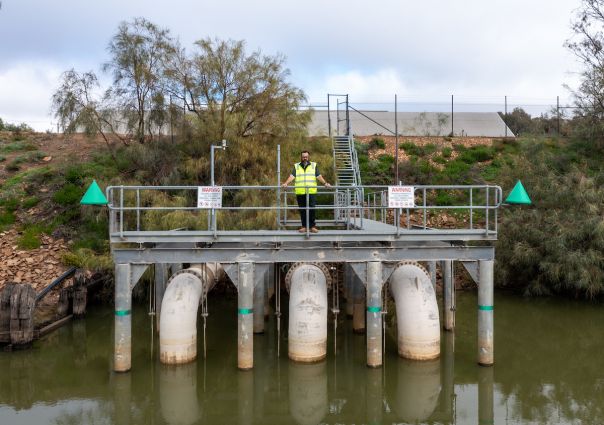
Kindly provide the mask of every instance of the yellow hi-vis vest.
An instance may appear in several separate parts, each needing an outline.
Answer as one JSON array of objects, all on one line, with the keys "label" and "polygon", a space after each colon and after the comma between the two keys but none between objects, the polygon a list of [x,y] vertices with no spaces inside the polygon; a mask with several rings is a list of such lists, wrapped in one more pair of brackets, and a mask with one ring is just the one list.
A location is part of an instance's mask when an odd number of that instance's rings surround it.
[{"label": "yellow hi-vis vest", "polygon": [[299,162],[295,164],[295,169],[296,173],[295,178],[295,195],[306,195],[306,188],[308,188],[308,194],[317,194],[317,179],[315,175],[316,171],[316,162],[310,162],[306,169],[302,168]]}]

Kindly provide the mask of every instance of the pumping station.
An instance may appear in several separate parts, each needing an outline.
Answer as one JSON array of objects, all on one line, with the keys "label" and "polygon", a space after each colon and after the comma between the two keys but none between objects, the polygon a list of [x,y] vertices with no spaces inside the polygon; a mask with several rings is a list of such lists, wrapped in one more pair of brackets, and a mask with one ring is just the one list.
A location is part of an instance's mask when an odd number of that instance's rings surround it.
[{"label": "pumping station", "polygon": [[[218,280],[228,277],[237,289],[237,368],[246,370],[254,368],[253,347],[255,333],[262,333],[271,305],[279,332],[287,332],[287,354],[293,362],[313,363],[323,360],[332,346],[328,342],[328,328],[337,326],[339,313],[352,317],[354,332],[366,333],[366,365],[375,368],[383,365],[388,305],[396,310],[398,355],[422,362],[440,357],[441,330],[454,331],[456,306],[454,280],[455,263],[461,263],[478,286],[476,361],[485,367],[494,364],[493,295],[494,242],[497,238],[498,209],[502,202],[502,188],[490,185],[454,186],[411,186],[402,182],[389,186],[363,186],[348,111],[348,97],[329,95],[328,102],[335,97],[338,108],[328,110],[330,140],[332,144],[336,180],[331,187],[318,187],[316,208],[318,232],[313,232],[308,224],[299,232],[299,210],[293,189],[282,187],[280,148],[276,147],[274,186],[216,186],[212,175],[211,186],[110,186],[105,191],[110,218],[110,243],[115,266],[115,310],[114,371],[126,372],[137,365],[132,365],[132,291],[148,268],[154,268],[151,303],[159,336],[160,362],[168,364],[187,364],[206,353],[198,353],[198,338],[205,338],[205,324],[208,319],[208,296]],[[195,225],[180,229],[161,228],[162,218],[178,214],[194,218]],[[251,216],[269,217],[270,223],[254,230],[242,224]],[[443,213],[456,217],[454,225],[439,226],[434,218]],[[237,202],[242,192],[253,192],[254,204]],[[437,272],[442,278],[442,303],[437,302],[436,289]],[[177,206],[156,202],[171,196],[184,200]],[[229,150],[225,141],[211,148],[212,160],[216,150]],[[287,293],[288,306],[281,303],[281,295]],[[198,329],[198,317],[203,317],[203,329]],[[287,324],[280,316],[287,309]],[[312,192],[307,186],[305,196]]]}]

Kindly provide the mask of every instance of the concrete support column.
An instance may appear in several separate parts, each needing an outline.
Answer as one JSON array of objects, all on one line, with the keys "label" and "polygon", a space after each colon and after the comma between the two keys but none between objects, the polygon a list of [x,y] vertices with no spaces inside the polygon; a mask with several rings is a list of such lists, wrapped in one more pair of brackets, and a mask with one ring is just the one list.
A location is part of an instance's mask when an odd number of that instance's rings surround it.
[{"label": "concrete support column", "polygon": [[353,296],[353,332],[361,334],[365,333],[366,323],[366,291],[364,286],[355,273],[352,278]]},{"label": "concrete support column", "polygon": [[480,260],[479,265],[478,305],[478,362],[480,365],[489,366],[494,363],[494,313],[493,309],[494,297],[493,279],[494,265],[494,260]]},{"label": "concrete support column", "polygon": [[159,332],[159,328],[161,312],[161,306],[166,288],[167,279],[168,265],[163,263],[157,263],[154,265],[155,273],[155,308],[156,316],[155,314],[156,324],[156,332]]},{"label": "concrete support column", "polygon": [[478,379],[478,423],[487,425],[490,424],[494,424],[494,395],[493,380],[494,368],[480,368]]},{"label": "concrete support column", "polygon": [[239,263],[238,296],[238,368],[242,370],[248,370],[253,368],[253,316],[254,270],[253,262]]},{"label": "concrete support column", "polygon": [[114,319],[115,323],[114,330],[114,371],[119,372],[128,372],[131,368],[131,308],[132,304],[131,289],[131,281],[130,264],[115,264],[115,314]]},{"label": "concrete support column", "polygon": [[265,275],[264,296],[264,320],[267,320],[271,313],[270,300],[270,295],[271,289],[274,283],[274,272],[275,268],[273,263],[268,265],[268,269]]},{"label": "concrete support column", "polygon": [[354,311],[354,273],[350,264],[346,263],[344,265],[344,291],[346,302],[345,312],[348,318],[352,318]]},{"label": "concrete support column", "polygon": [[378,261],[367,262],[367,365],[370,367],[382,367],[382,333],[383,329],[382,324],[383,319],[382,314],[382,264]]},{"label": "concrete support column", "polygon": [[428,264],[428,269],[430,276],[431,281],[434,291],[435,294],[436,292],[436,274],[437,270],[436,261],[429,261]]},{"label": "concrete support column", "polygon": [[268,271],[262,271],[258,266],[254,277],[255,281],[255,285],[253,293],[253,310],[255,314],[253,314],[253,332],[256,334],[264,333],[264,327],[265,305],[266,307],[265,298],[267,297],[267,293],[265,293],[266,287],[266,278],[268,275]]},{"label": "concrete support column", "polygon": [[455,313],[453,309],[454,286],[453,271],[453,261],[447,260],[442,262],[443,288],[443,326],[446,331],[454,331]]}]

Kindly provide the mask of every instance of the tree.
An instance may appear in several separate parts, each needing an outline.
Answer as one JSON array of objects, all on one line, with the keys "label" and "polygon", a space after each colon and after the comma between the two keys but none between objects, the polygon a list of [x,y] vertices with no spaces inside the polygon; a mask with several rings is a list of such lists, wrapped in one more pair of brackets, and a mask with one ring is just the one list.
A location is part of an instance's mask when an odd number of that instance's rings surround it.
[{"label": "tree", "polygon": [[588,131],[587,136],[597,141],[600,146],[604,148],[604,0],[582,0],[581,6],[578,11],[571,27],[575,36],[565,42],[565,46],[578,57],[584,66],[579,87],[573,92],[577,108],[574,112],[583,124],[579,128]]},{"label": "tree", "polygon": [[254,135],[282,135],[306,125],[307,115],[298,113],[297,109],[305,99],[304,93],[287,82],[289,71],[284,66],[284,58],[280,56],[266,56],[257,51],[247,56],[244,41],[225,41],[207,38],[196,42],[196,51],[190,59],[183,49],[178,48],[172,51],[167,74],[172,81],[172,94],[182,100],[189,111],[197,115],[207,137],[216,140],[234,137],[248,137]]},{"label": "tree", "polygon": [[62,74],[60,86],[52,97],[52,113],[58,119],[60,127],[68,134],[83,131],[89,136],[100,134],[109,147],[110,145],[108,133],[115,135],[127,145],[126,139],[120,136],[115,128],[115,110],[109,106],[107,97],[95,93],[99,88],[98,78],[93,72],[79,73],[72,69]]},{"label": "tree", "polygon": [[109,44],[109,50],[112,56],[111,60],[103,66],[104,70],[113,73],[113,84],[107,96],[116,100],[118,110],[126,119],[126,125],[140,143],[144,143],[146,134],[152,136],[151,125],[155,124],[161,128],[161,124],[165,121],[166,111],[163,87],[164,63],[168,51],[173,49],[173,42],[169,35],[169,31],[161,28],[143,18],[137,18],[130,22],[122,22]]}]

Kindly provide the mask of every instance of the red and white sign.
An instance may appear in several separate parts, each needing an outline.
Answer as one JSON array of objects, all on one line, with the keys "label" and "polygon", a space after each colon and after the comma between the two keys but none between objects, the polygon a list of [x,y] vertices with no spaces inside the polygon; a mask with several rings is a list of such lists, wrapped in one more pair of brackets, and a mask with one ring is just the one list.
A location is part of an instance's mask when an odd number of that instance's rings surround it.
[{"label": "red and white sign", "polygon": [[218,209],[222,207],[222,186],[198,186],[198,196],[197,207],[204,209]]},{"label": "red and white sign", "polygon": [[414,197],[414,186],[388,186],[388,204],[389,208],[415,208]]}]

